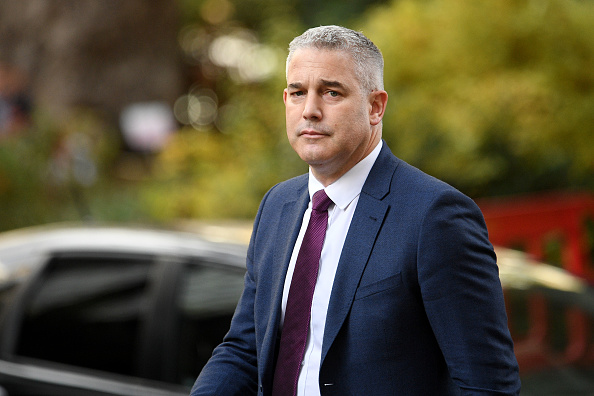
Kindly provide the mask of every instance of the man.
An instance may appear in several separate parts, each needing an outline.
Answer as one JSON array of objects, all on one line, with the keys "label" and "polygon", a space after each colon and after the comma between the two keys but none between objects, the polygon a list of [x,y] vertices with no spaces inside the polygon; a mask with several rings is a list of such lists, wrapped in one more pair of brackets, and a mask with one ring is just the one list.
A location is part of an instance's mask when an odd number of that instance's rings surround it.
[{"label": "man", "polygon": [[[245,287],[229,331],[196,381],[191,395],[372,395],[518,395],[520,386],[517,365],[507,323],[495,256],[480,211],[472,201],[458,191],[396,158],[381,139],[382,121],[388,96],[383,89],[383,60],[380,52],[364,35],[335,25],[310,29],[291,43],[287,63],[287,87],[284,92],[288,141],[310,168],[310,173],[276,185],[265,195],[256,217],[248,254]],[[309,223],[320,217],[324,213],[323,249],[315,264],[313,297],[290,298],[308,286],[301,278],[301,248],[310,249]],[[293,378],[287,358],[292,352],[295,319],[306,305],[305,345],[300,348]],[[311,199],[321,189],[332,200],[327,209],[312,208]]]}]

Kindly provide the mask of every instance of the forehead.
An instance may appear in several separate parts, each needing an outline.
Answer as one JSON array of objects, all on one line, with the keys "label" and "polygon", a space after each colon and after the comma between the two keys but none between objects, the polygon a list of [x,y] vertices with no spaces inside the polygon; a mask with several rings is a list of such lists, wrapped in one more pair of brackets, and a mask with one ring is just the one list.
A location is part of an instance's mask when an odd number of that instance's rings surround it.
[{"label": "forehead", "polygon": [[356,80],[355,65],[351,55],[344,51],[309,48],[304,48],[296,50],[287,66],[287,81],[289,84],[297,82],[305,83],[317,80],[337,80],[346,83]]}]

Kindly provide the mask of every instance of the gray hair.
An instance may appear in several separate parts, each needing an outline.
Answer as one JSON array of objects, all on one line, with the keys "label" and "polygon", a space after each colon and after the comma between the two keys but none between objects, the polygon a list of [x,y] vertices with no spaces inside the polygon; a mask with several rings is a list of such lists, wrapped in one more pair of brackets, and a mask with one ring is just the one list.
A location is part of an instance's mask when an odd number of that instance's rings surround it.
[{"label": "gray hair", "polygon": [[288,71],[288,66],[295,52],[300,49],[307,48],[311,48],[343,51],[350,54],[355,64],[355,73],[361,83],[362,88],[369,91],[383,89],[383,74],[384,64],[383,57],[380,51],[374,43],[361,33],[353,30],[338,26],[331,25],[312,28],[306,31],[301,35],[293,39],[289,46],[289,52],[286,63]]}]

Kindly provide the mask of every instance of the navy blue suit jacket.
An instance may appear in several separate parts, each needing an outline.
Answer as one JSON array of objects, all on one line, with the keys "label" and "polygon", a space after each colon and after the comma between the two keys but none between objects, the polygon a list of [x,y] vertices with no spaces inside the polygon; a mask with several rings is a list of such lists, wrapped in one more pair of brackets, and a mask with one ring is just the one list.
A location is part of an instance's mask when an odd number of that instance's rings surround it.
[{"label": "navy blue suit jacket", "polygon": [[[338,266],[330,300],[324,336],[319,384],[322,395],[415,395],[424,396],[447,395],[518,395],[520,386],[517,364],[509,331],[495,257],[481,212],[473,201],[453,188],[396,158],[385,144],[363,187]],[[248,254],[245,288],[227,335],[197,379],[191,395],[270,395],[279,333],[278,327],[285,274],[309,199],[307,174],[276,185],[264,197],[256,217]]]}]

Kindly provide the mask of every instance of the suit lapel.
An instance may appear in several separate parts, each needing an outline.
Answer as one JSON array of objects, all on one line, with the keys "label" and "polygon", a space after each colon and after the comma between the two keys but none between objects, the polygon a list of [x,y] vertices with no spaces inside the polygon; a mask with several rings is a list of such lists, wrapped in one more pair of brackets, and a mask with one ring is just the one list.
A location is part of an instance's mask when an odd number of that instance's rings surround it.
[{"label": "suit lapel", "polygon": [[[271,287],[273,291],[272,296],[272,307],[269,324],[269,328],[273,329],[276,334],[280,317],[282,297],[285,279],[293,248],[298,235],[303,214],[307,205],[308,199],[299,199],[288,202],[283,205],[276,231],[276,238],[274,250],[274,263],[270,269],[273,273],[272,282]],[[303,210],[300,210],[304,201],[305,200],[305,206]]]},{"label": "suit lapel", "polygon": [[366,181],[361,193],[344,245],[339,262],[332,290],[325,327],[321,358],[323,362],[328,351],[344,322],[350,310],[356,291],[389,207],[389,205],[381,200],[388,194],[392,177],[397,165],[397,161],[384,142],[383,148]]},{"label": "suit lapel", "polygon": [[277,227],[276,234],[277,239],[276,242],[274,258],[275,264],[274,269],[276,272],[274,280],[274,287],[280,289],[281,297],[284,284],[284,281],[295,242],[300,230],[304,212],[307,208],[309,201],[309,192],[308,194],[307,184],[302,188],[298,189],[294,197],[291,201],[286,202],[283,206]]},{"label": "suit lapel", "polygon": [[259,368],[263,383],[268,385],[272,384],[274,355],[277,339],[278,327],[280,319],[282,298],[285,278],[292,253],[301,225],[302,219],[309,202],[309,195],[307,187],[307,178],[305,178],[305,184],[295,190],[291,197],[280,210],[279,220],[275,230],[274,262],[268,269],[273,272],[270,286],[273,291],[271,295],[271,305],[266,334],[261,349],[262,361]]}]

